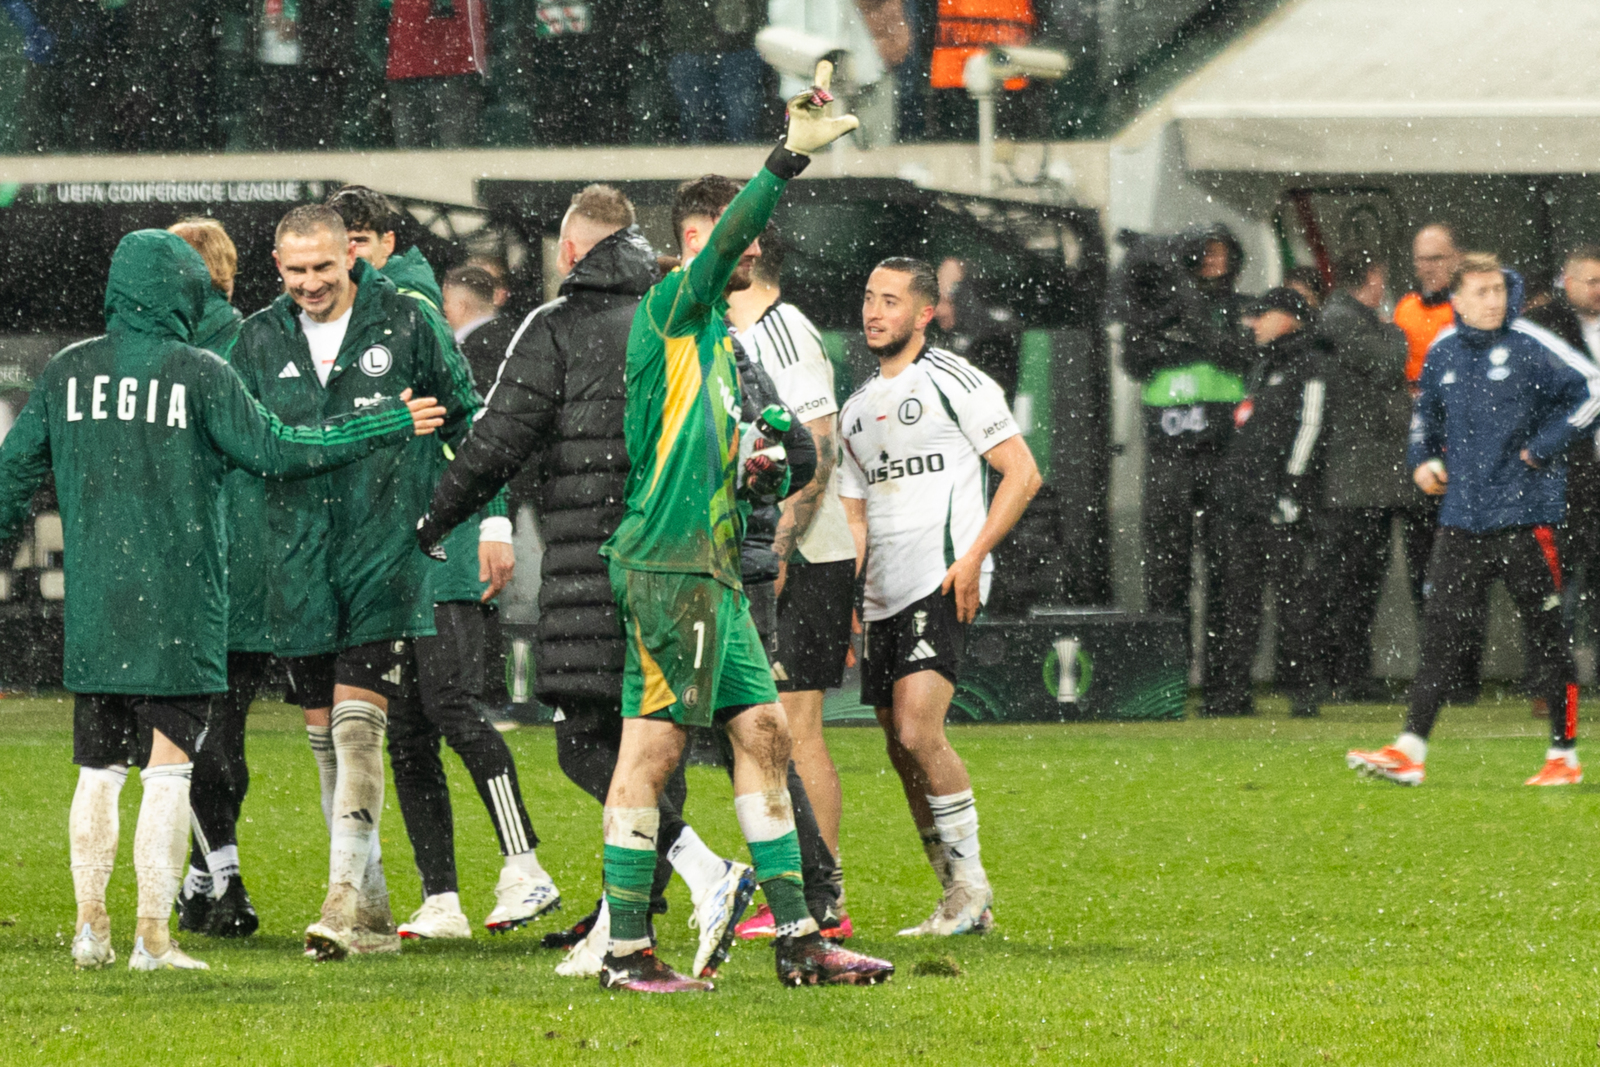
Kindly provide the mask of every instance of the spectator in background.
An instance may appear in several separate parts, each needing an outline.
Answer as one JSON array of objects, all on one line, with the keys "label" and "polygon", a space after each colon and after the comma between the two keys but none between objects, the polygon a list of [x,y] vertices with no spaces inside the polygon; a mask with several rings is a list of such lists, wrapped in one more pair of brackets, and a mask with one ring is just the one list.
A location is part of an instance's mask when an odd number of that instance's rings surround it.
[{"label": "spectator in background", "polygon": [[1317,715],[1311,664],[1315,651],[1313,636],[1317,601],[1306,565],[1310,517],[1320,500],[1321,430],[1325,388],[1321,375],[1328,344],[1310,329],[1316,313],[1297,291],[1281,286],[1265,293],[1251,309],[1250,320],[1259,355],[1246,395],[1234,413],[1235,430],[1220,463],[1213,491],[1216,535],[1227,548],[1216,584],[1215,602],[1208,610],[1203,676],[1203,713],[1212,716],[1252,715],[1251,670],[1259,641],[1265,588],[1276,587],[1280,629],[1278,687],[1290,694],[1292,715]]},{"label": "spectator in background", "polygon": [[1326,294],[1323,275],[1316,266],[1304,265],[1291,268],[1285,275],[1284,285],[1300,293],[1306,300],[1313,310],[1320,309]]},{"label": "spectator in background", "polygon": [[1018,381],[1023,324],[1009,306],[982,298],[975,278],[968,278],[968,267],[958,258],[948,257],[940,263],[937,273],[940,296],[935,312],[936,344],[963,357],[1000,384],[1009,406],[1014,406]]},{"label": "spectator in background", "polygon": [[493,276],[481,266],[465,265],[453,269],[446,274],[442,286],[444,314],[464,355],[469,362],[478,391],[483,395],[493,385],[516,328],[515,321],[500,316],[497,298],[503,292]]},{"label": "spectator in background", "polygon": [[[1594,589],[1600,585],[1600,461],[1595,434],[1578,439],[1568,451],[1567,489],[1566,556],[1570,571],[1582,573],[1581,583],[1569,587],[1578,591],[1577,600],[1588,602],[1589,626],[1593,630],[1600,621],[1594,607]],[[1600,246],[1589,245],[1576,248],[1565,258],[1560,291],[1552,300],[1526,314],[1527,320],[1550,331],[1578,352],[1600,363]],[[1575,613],[1578,603],[1569,600],[1569,606]]]},{"label": "spectator in background", "polygon": [[345,102],[354,68],[358,62],[356,36],[357,0],[253,0],[258,89],[254,99],[258,114],[251,133],[259,147],[270,149],[330,148],[340,146]]},{"label": "spectator in background", "polygon": [[1404,460],[1412,405],[1406,375],[1406,340],[1402,331],[1379,317],[1387,286],[1387,268],[1373,252],[1362,250],[1344,254],[1335,265],[1335,289],[1322,311],[1320,331],[1333,347],[1324,360],[1323,376],[1328,388],[1325,480],[1313,567],[1322,604],[1322,630],[1327,651],[1323,664],[1338,702],[1387,698],[1387,693],[1371,675],[1372,628],[1389,561],[1393,518],[1421,504]]},{"label": "spectator in background", "polygon": [[477,143],[488,67],[488,0],[393,0],[388,29],[388,58],[386,72],[397,147],[468,147]]},{"label": "spectator in background", "polygon": [[[1406,377],[1416,388],[1428,350],[1441,330],[1455,323],[1448,286],[1461,256],[1452,227],[1442,222],[1430,222],[1419,230],[1413,240],[1413,267],[1418,289],[1404,295],[1396,304],[1393,321],[1406,335],[1408,350]],[[1403,529],[1406,561],[1412,596],[1420,620],[1423,613],[1423,589],[1438,521],[1440,497],[1430,497],[1405,513]],[[1459,661],[1465,673],[1449,682],[1446,701],[1468,703],[1477,700],[1482,650]]]},{"label": "spectator in background", "polygon": [[517,65],[515,80],[525,85],[527,116],[532,143],[539,145],[618,144],[627,142],[632,123],[628,105],[640,48],[651,20],[650,0],[590,0],[580,3],[541,3],[528,5],[533,21],[510,46]]},{"label": "spectator in background", "polygon": [[31,152],[74,151],[107,148],[105,69],[110,15],[100,4],[86,4],[70,0],[5,0],[0,5],[23,38],[23,55],[27,63],[19,109],[19,150]]},{"label": "spectator in background", "polygon": [[753,46],[756,32],[766,24],[766,0],[661,0],[669,74],[678,107],[680,139],[691,144],[718,142],[746,143],[760,139],[766,66]]}]

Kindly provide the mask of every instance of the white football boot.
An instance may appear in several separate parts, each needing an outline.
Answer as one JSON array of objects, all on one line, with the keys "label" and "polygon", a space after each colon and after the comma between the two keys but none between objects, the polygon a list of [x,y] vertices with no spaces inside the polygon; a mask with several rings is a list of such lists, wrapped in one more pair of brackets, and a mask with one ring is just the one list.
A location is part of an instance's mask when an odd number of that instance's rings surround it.
[{"label": "white football boot", "polygon": [[436,894],[427,897],[421,907],[414,912],[408,922],[398,926],[398,936],[405,939],[470,939],[471,931],[468,921],[461,909],[457,892]]},{"label": "white football boot", "polygon": [[559,890],[547,874],[537,877],[506,865],[501,870],[495,890],[497,904],[484,921],[484,926],[493,933],[507,932],[533,921],[548,912],[560,908],[562,899]]},{"label": "white football boot", "polygon": [[699,929],[699,943],[690,975],[706,978],[708,969],[713,973],[725,958],[735,934],[734,929],[752,899],[756,886],[753,868],[748,865],[726,860],[726,869],[722,877],[700,896],[688,921],[690,926]]},{"label": "white football boot", "polygon": [[938,906],[929,918],[917,926],[901,930],[898,937],[950,936],[968,933],[986,934],[994,926],[991,908],[993,895],[989,884],[973,885],[953,881],[947,888]]},{"label": "white football boot", "polygon": [[602,901],[595,923],[585,938],[570,948],[561,962],[557,964],[555,970],[559,976],[572,978],[589,978],[598,976],[603,968],[603,961],[609,947],[610,933],[609,905]]},{"label": "white football boot", "polygon": [[103,941],[95,935],[90,924],[85,922],[71,944],[71,954],[76,968],[80,970],[94,970],[103,968],[115,962],[116,957],[108,935]]},{"label": "white football boot", "polygon": [[144,938],[138,937],[129,960],[129,969],[133,971],[186,970],[209,970],[209,965],[187,955],[174,942],[170,942],[167,951],[159,956],[152,955],[145,947]]}]

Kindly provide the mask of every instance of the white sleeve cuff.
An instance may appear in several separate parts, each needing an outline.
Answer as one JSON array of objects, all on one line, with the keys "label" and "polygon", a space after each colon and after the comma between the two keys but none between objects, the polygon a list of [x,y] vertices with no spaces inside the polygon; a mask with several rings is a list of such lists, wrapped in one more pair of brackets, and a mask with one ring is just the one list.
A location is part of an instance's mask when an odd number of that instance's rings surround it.
[{"label": "white sleeve cuff", "polygon": [[490,516],[480,520],[479,533],[479,542],[497,542],[511,544],[513,540],[513,527],[511,519],[506,516]]}]

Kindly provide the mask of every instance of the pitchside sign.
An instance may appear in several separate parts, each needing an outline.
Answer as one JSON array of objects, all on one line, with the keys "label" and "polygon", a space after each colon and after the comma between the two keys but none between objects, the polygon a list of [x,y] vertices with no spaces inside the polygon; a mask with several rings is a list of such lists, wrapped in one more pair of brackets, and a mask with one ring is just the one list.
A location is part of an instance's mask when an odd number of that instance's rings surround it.
[{"label": "pitchside sign", "polygon": [[272,237],[278,219],[295,204],[319,201],[339,183],[327,180],[227,180],[193,179],[178,175],[160,180],[0,184],[0,266],[8,282],[0,288],[0,333],[43,333],[60,336],[90,336],[104,331],[104,288],[111,255],[122,235],[139,228],[164,228],[187,216],[211,216],[223,222],[239,250],[239,267],[233,303],[247,313],[266,305],[282,290],[271,259]]},{"label": "pitchside sign", "polygon": [[1023,619],[980,619],[969,632],[961,682],[953,701],[949,720],[1024,722],[1105,719],[1141,720],[1182,718],[1186,689],[1187,649],[1181,616],[1132,614],[1105,608],[1035,608]]}]

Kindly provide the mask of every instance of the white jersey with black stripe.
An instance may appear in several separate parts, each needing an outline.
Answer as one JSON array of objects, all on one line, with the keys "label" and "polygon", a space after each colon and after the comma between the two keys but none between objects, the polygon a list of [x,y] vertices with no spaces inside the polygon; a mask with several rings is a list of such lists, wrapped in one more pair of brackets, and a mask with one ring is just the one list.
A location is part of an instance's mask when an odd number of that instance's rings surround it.
[{"label": "white jersey with black stripe", "polygon": [[[781,302],[773,305],[747,330],[729,330],[770,376],[782,399],[804,423],[838,412],[834,389],[834,368],[816,328],[796,306]],[[839,498],[839,475],[836,467],[810,528],[797,546],[801,557],[812,564],[854,559],[854,546]]]},{"label": "white jersey with black stripe", "polygon": [[[998,384],[961,357],[937,348],[925,348],[910,365],[890,379],[875,373],[845,402],[840,418],[844,454],[840,495],[865,500],[868,532],[868,560],[862,618],[870,622],[888,618],[939,589],[948,567],[974,544],[988,514],[983,454],[1020,432]],[[981,593],[987,595],[993,559],[984,559]]]}]

